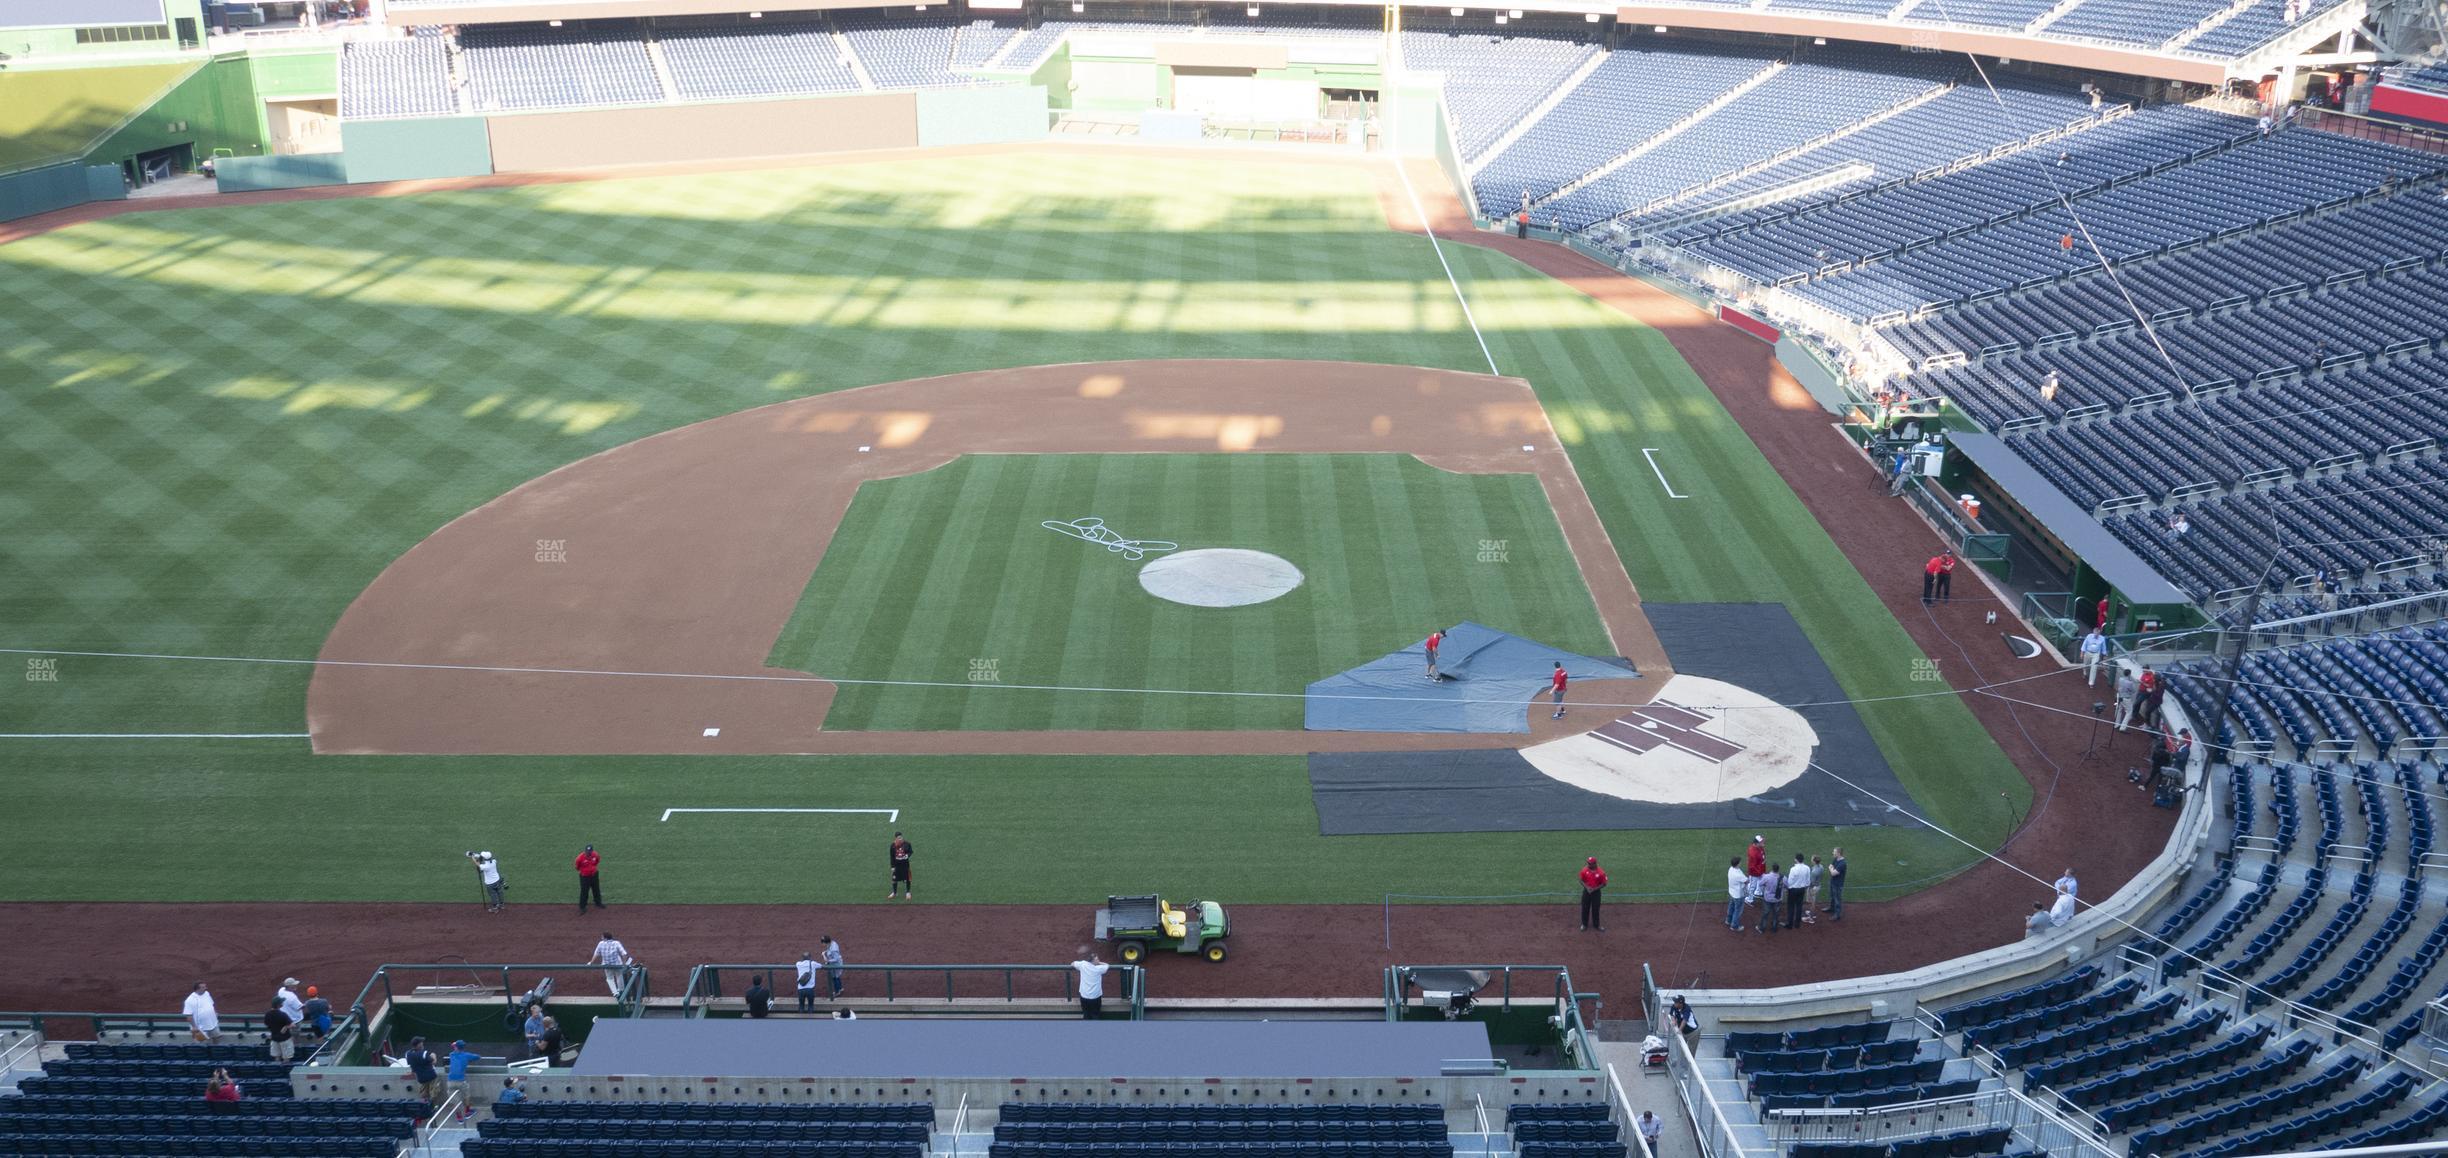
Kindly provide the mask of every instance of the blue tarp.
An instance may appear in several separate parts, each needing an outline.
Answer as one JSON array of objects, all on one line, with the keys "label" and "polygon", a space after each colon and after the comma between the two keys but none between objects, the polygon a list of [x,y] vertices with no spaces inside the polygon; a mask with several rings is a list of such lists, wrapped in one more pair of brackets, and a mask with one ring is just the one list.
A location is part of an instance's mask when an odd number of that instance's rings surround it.
[{"label": "blue tarp", "polygon": [[1572,680],[1634,678],[1640,673],[1620,661],[1598,659],[1554,648],[1475,623],[1464,623],[1448,630],[1440,648],[1440,672],[1446,677],[1431,684],[1425,677],[1425,639],[1401,651],[1313,683],[1307,687],[1305,726],[1308,730],[1337,731],[1520,733],[1528,731],[1527,701],[1547,690],[1554,663],[1562,662]]}]

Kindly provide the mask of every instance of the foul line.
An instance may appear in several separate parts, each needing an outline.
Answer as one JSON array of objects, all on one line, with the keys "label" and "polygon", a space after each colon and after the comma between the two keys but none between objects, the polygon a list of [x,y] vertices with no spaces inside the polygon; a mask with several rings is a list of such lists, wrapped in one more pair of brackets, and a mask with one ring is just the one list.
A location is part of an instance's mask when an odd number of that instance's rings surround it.
[{"label": "foul line", "polygon": [[0,733],[0,739],[64,739],[87,740],[138,739],[307,739],[312,737],[307,733],[142,733],[129,734],[108,733]]},{"label": "foul line", "polygon": [[897,823],[899,809],[813,808],[667,808],[662,813],[661,822],[668,822],[675,813],[819,813],[842,814],[886,814],[889,822]]},{"label": "foul line", "polygon": [[1407,175],[1407,170],[1400,156],[1391,159],[1418,221],[1446,275],[1492,375],[1501,375],[1500,371],[1479,328],[1467,299],[1445,255],[1415,190]]},{"label": "foul line", "polygon": [[[691,680],[766,683],[919,688],[1020,690],[1050,692],[1267,699],[1304,699],[1453,704],[1524,704],[1536,700],[1495,699],[1232,690],[1140,688],[837,678],[824,676],[670,672],[487,665],[227,656],[0,647],[0,656],[10,654],[287,666]],[[1692,704],[1687,707],[1723,712],[1866,704],[1958,696],[2055,677],[2082,674],[2081,666],[2068,666],[2015,678],[1993,681],[1962,689],[1947,687],[1931,691],[1784,704]],[[1581,708],[1638,708],[1647,704],[1575,701],[1569,706]],[[1625,677],[1582,677],[1598,680]]]},{"label": "foul line", "polygon": [[1665,491],[1668,497],[1675,499],[1686,499],[1691,497],[1677,492],[1666,479],[1654,457],[1657,448],[1642,448],[1642,452]]}]

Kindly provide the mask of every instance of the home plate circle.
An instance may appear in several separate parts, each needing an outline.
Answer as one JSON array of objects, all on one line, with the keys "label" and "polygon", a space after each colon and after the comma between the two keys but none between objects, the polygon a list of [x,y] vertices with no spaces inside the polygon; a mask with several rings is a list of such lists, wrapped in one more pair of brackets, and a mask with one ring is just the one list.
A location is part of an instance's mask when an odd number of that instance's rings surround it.
[{"label": "home plate circle", "polygon": [[1138,574],[1139,583],[1149,594],[1172,602],[1201,607],[1232,607],[1263,603],[1284,595],[1303,583],[1303,573],[1292,563],[1271,553],[1244,549],[1220,548],[1182,551],[1162,556],[1147,563]]}]

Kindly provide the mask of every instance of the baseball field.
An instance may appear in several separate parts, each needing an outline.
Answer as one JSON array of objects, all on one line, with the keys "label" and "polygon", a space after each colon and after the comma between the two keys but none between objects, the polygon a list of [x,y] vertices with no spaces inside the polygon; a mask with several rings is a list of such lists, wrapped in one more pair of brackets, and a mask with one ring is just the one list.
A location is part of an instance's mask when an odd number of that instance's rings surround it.
[{"label": "baseball field", "polygon": [[[0,752],[12,793],[0,843],[0,901],[443,901],[469,894],[465,848],[491,847],[511,874],[559,872],[580,842],[604,848],[625,901],[872,902],[882,841],[898,825],[924,851],[924,901],[1073,903],[1150,887],[1256,903],[1371,902],[1387,891],[1480,896],[1554,889],[1585,853],[1606,852],[1624,893],[1710,895],[1732,837],[1721,829],[1322,837],[1300,755],[929,755],[725,755],[318,755],[308,738],[307,687],[342,614],[412,547],[536,479],[662,432],[816,394],[994,368],[1150,359],[1288,359],[1422,367],[1526,379],[1641,603],[1775,603],[1791,611],[1922,812],[1980,847],[1995,847],[2032,803],[2031,787],[1667,336],[1506,255],[1392,230],[1379,167],[1254,155],[1039,149],[125,214],[0,244]],[[770,668],[839,682],[823,727],[870,733],[1298,729],[1303,686],[1466,618],[1590,655],[1618,655],[1541,483],[1526,473],[1455,473],[1405,454],[1235,454],[973,455],[860,485],[765,651]],[[1139,537],[1256,546],[1302,562],[1309,581],[1284,600],[1219,611],[1152,602],[1098,550],[1041,525],[1089,515]],[[1891,896],[1942,880],[1977,859],[1963,844],[1910,826],[1780,831],[1782,848],[1848,845],[1862,896]],[[531,566],[583,568],[589,543],[536,534]],[[435,621],[413,631],[484,657],[487,625]],[[526,674],[577,701],[615,676]],[[748,545],[788,528],[746,519],[721,530]],[[579,634],[642,630],[574,607]],[[863,810],[668,814],[674,808]]]}]

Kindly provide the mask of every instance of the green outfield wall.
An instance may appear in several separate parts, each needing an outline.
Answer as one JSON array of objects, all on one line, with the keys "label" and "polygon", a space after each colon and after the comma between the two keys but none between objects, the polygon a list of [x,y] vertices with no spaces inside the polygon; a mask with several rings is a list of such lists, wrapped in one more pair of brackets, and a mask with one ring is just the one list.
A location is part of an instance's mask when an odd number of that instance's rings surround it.
[{"label": "green outfield wall", "polygon": [[478,176],[493,173],[490,138],[484,117],[451,117],[439,118],[349,122],[342,125],[347,182],[356,183]]},{"label": "green outfield wall", "polygon": [[126,191],[119,170],[112,166],[91,166],[69,163],[23,171],[0,177],[0,220],[10,220],[99,200],[124,199]]},{"label": "green outfield wall", "polygon": [[224,158],[216,165],[219,188],[224,193],[314,187],[347,183],[349,178],[345,155],[337,153]]},{"label": "green outfield wall", "polygon": [[923,90],[916,93],[917,143],[923,147],[994,143],[1040,139],[1046,135],[1049,123],[1048,89],[1038,84],[984,88]]}]

